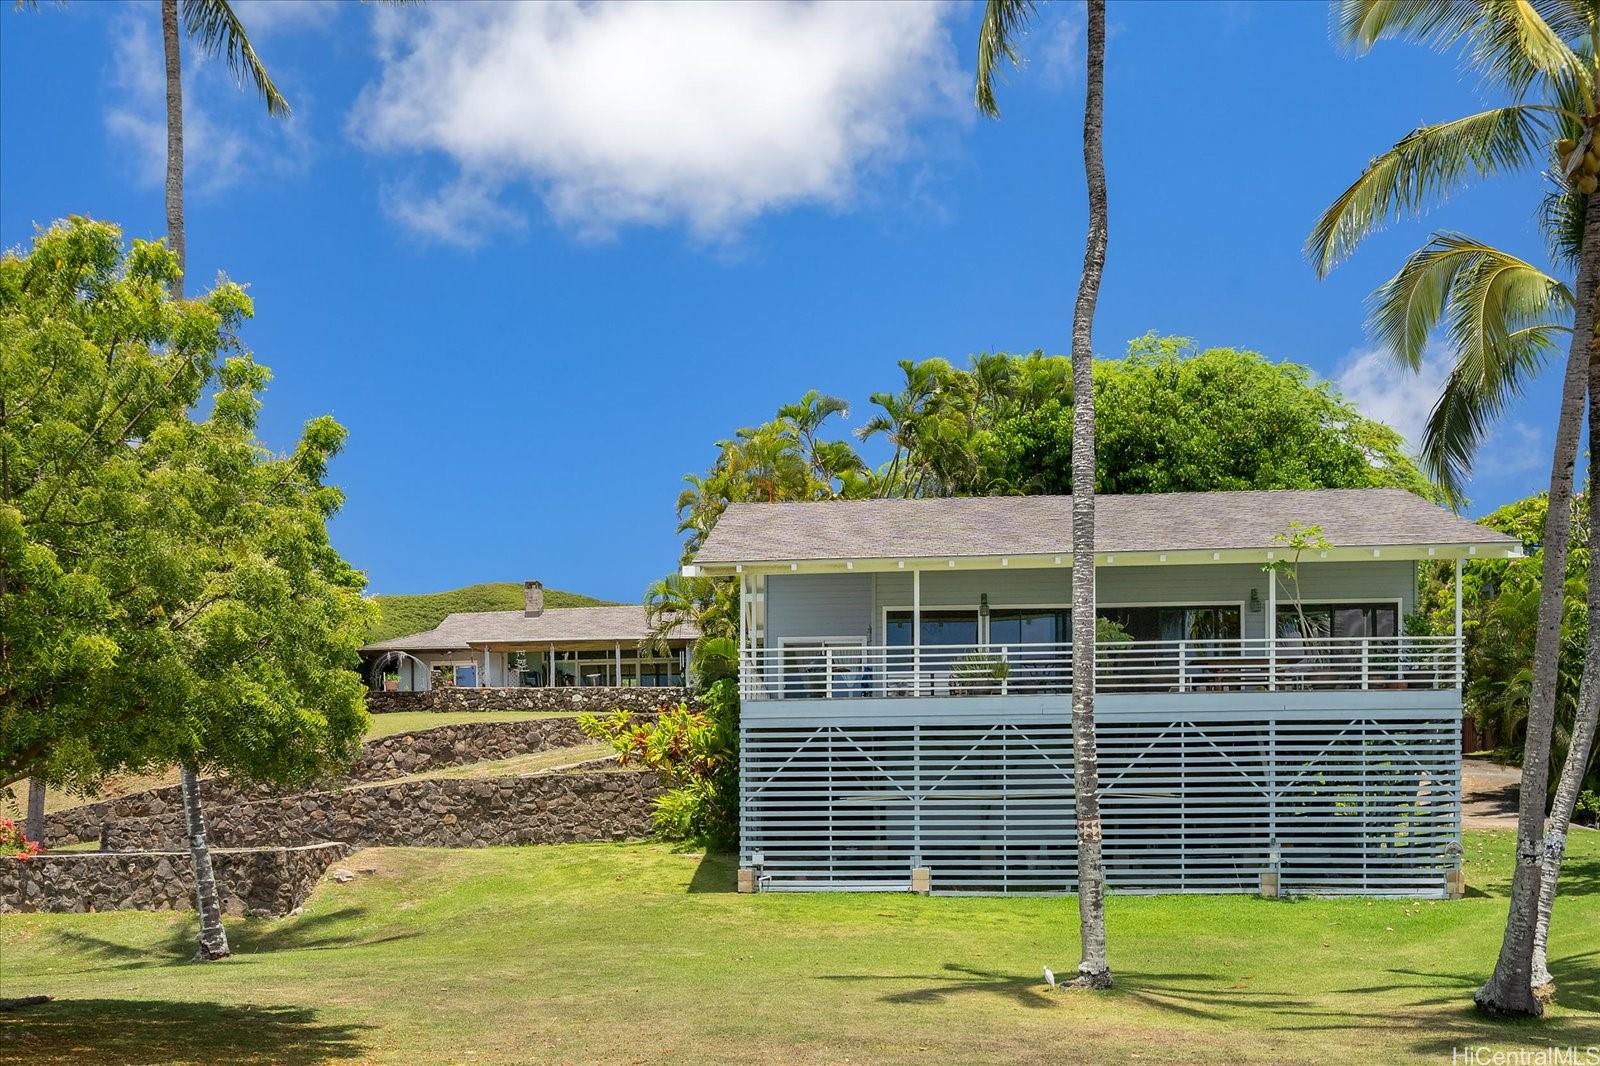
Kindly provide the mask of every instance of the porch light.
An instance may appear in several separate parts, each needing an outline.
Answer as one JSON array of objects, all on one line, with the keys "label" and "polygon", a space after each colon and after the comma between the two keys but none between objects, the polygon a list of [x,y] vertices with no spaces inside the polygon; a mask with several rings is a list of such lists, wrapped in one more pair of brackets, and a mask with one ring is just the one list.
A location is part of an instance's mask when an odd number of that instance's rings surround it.
[{"label": "porch light", "polygon": [[1252,588],[1249,593],[1248,604],[1249,613],[1258,614],[1262,612],[1262,603],[1257,588]]},{"label": "porch light", "polygon": [[989,618],[990,612],[989,597],[986,592],[980,595],[979,616],[986,620]]}]

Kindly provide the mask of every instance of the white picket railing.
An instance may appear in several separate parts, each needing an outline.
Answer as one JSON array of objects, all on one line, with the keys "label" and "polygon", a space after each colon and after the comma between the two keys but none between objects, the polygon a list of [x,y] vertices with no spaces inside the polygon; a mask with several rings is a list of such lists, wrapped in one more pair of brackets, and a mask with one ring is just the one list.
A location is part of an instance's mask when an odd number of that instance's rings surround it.
[{"label": "white picket railing", "polygon": [[[1460,640],[1454,635],[1102,642],[1096,645],[1096,690],[1109,693],[1423,689],[1460,688]],[[952,645],[905,647],[790,643],[783,646],[745,651],[740,672],[743,697],[750,700],[892,698],[897,697],[1066,694],[1072,686],[1071,644]]]}]

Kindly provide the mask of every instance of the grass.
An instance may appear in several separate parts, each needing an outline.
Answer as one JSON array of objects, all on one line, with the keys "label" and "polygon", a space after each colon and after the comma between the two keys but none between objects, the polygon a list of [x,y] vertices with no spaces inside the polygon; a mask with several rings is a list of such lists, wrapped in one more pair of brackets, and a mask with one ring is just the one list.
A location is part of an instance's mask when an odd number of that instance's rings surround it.
[{"label": "grass", "polygon": [[[520,610],[524,605],[524,588],[520,582],[490,582],[438,593],[377,595],[371,598],[379,606],[380,617],[368,634],[369,642],[432,629],[450,613],[483,611]],[[610,605],[614,602],[571,592],[547,588],[544,593],[546,608]]]},{"label": "grass", "polygon": [[523,754],[503,759],[447,767],[353,787],[372,787],[413,781],[451,778],[462,779],[525,775],[554,770],[608,757],[615,757],[615,749],[608,743],[598,742]]},{"label": "grass", "polygon": [[1469,997],[1492,963],[1505,917],[1510,833],[1468,833],[1469,898],[1454,902],[1111,896],[1107,912],[1117,988],[1106,994],[1048,992],[1040,965],[1071,972],[1075,959],[1076,904],[1069,898],[951,898],[853,894],[733,895],[733,862],[639,844],[451,850],[371,849],[347,860],[361,874],[345,885],[326,880],[298,917],[229,922],[236,957],[213,965],[189,964],[196,928],[189,914],[12,915],[0,920],[0,996],[50,993],[56,1002],[0,1018],[0,1059],[44,1063],[168,1062],[313,1063],[344,1059],[370,1063],[581,1061],[968,1062],[1054,1061],[1201,1062],[1449,1062],[1452,1046],[1487,1045],[1501,1049],[1600,1044],[1600,835],[1581,833],[1573,840],[1551,948],[1563,1004],[1543,1023],[1499,1023],[1475,1015]]},{"label": "grass", "polygon": [[457,724],[513,721],[574,716],[566,712],[481,711],[438,712],[390,712],[370,715],[371,720],[366,735],[367,741],[403,732],[422,730]]},{"label": "grass", "polygon": [[[465,712],[400,712],[371,715],[365,739],[371,740],[399,733],[456,724],[513,721],[571,716],[563,712],[471,711]],[[88,797],[56,789],[46,790],[46,813],[63,810],[134,792],[178,784],[178,771],[173,768],[145,774],[113,776],[103,783],[99,796]],[[13,816],[19,816],[25,802],[27,784],[23,782],[10,786],[10,801],[0,800],[0,812],[10,810]]]}]

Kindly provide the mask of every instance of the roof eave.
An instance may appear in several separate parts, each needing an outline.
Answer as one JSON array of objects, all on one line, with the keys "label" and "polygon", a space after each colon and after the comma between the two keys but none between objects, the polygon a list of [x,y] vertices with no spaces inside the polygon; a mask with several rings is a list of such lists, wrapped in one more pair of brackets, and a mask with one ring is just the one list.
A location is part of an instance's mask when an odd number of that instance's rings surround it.
[{"label": "roof eave", "polygon": [[[886,572],[905,570],[1036,568],[1071,567],[1071,551],[1056,553],[1022,553],[1006,555],[907,557],[861,557],[850,559],[792,559],[696,562],[682,567],[685,577],[737,576],[742,573],[795,573]],[[1509,539],[1501,541],[1343,546],[1301,555],[1304,562],[1468,560],[1522,558],[1522,545]],[[1283,558],[1287,552],[1281,547],[1153,550],[1096,553],[1096,568],[1135,565],[1193,565],[1235,563],[1265,564]]]}]

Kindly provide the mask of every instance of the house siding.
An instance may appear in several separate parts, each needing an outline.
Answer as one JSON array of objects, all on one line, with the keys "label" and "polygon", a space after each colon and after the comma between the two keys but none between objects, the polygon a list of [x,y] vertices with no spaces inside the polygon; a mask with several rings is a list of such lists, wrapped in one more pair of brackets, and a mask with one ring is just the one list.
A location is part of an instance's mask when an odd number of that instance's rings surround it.
[{"label": "house siding", "polygon": [[[793,638],[863,636],[868,644],[882,644],[884,611],[911,607],[914,577],[908,572],[871,574],[777,574],[766,579],[766,635],[770,648]],[[1265,637],[1268,576],[1259,566],[1244,564],[1214,565],[1102,567],[1097,571],[1097,598],[1101,604],[1213,603],[1246,605],[1255,590],[1263,609],[1243,612],[1243,638]],[[976,605],[986,593],[992,605],[1068,605],[1071,598],[1071,568],[972,571],[924,569],[921,581],[921,601],[924,609]],[[1302,563],[1299,580],[1305,600],[1401,600],[1403,615],[1415,611],[1416,571],[1412,561],[1374,561],[1370,563]],[[1290,592],[1279,579],[1279,613],[1290,610]]]}]

